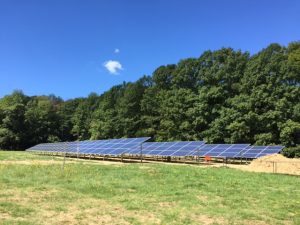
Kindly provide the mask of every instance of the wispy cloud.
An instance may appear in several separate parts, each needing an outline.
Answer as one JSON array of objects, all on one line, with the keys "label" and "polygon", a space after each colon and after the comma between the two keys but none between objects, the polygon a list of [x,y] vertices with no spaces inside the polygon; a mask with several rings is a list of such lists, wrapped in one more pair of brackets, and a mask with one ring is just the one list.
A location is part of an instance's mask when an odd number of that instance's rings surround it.
[{"label": "wispy cloud", "polygon": [[119,74],[119,71],[122,70],[123,70],[123,68],[120,62],[118,61],[110,60],[105,62],[104,62],[103,66],[112,74]]},{"label": "wispy cloud", "polygon": [[121,51],[117,48],[114,50],[114,54],[115,52],[116,54],[120,52]]}]

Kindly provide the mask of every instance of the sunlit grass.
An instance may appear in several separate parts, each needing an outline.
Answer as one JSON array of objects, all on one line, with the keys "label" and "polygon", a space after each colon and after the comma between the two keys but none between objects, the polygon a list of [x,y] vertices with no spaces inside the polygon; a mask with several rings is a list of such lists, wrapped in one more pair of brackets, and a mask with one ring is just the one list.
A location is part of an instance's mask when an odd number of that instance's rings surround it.
[{"label": "sunlit grass", "polygon": [[[63,173],[60,164],[46,165],[26,165],[0,164],[0,214],[6,215],[0,220],[0,224],[18,223],[31,224],[57,224],[61,223],[74,224],[90,224],[99,222],[121,224],[217,224],[300,224],[300,177],[283,175],[245,172],[227,168],[208,168],[192,166],[145,164],[129,164],[111,165],[72,163],[67,163]],[[15,157],[20,160],[22,153],[14,153],[9,157],[11,161]],[[0,159],[7,159],[6,153],[0,152]],[[30,158],[29,154],[23,153],[26,159]],[[51,214],[51,218],[47,218],[47,213]],[[68,221],[63,220],[68,217]]]},{"label": "sunlit grass", "polygon": [[55,159],[55,158],[44,155],[40,155],[34,154],[30,152],[22,151],[6,151],[0,150],[0,160],[36,160],[51,160]]}]

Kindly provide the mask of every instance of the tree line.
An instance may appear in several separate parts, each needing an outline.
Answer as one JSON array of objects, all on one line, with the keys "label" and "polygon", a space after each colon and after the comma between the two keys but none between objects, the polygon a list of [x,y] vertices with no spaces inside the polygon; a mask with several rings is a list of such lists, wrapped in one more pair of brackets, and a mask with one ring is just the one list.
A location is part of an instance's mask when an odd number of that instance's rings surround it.
[{"label": "tree line", "polygon": [[94,93],[85,98],[77,98],[65,101],[56,95],[42,96],[27,96],[21,91],[16,91],[0,99],[0,149],[25,149],[38,143],[50,142],[129,137],[150,136],[156,141],[189,140],[205,140],[209,143],[248,143],[260,145],[281,144],[291,148],[285,153],[289,156],[300,155],[300,42],[292,42],[287,47],[276,44],[272,44],[253,55],[230,48],[224,48],[214,51],[206,51],[198,58],[190,58],[182,60],[175,64],[161,66],[155,70],[151,76],[144,76],[135,82],[125,82],[112,88],[101,95]]}]

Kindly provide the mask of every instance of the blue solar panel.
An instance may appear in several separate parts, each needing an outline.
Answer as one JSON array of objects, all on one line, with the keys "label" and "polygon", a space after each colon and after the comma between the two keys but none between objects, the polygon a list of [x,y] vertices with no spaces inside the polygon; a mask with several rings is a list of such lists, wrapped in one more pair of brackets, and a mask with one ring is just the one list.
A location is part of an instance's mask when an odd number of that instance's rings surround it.
[{"label": "blue solar panel", "polygon": [[241,152],[249,146],[251,144],[205,144],[200,147],[200,152],[196,152],[195,154],[199,154],[199,156],[209,156],[213,157],[230,158],[240,157],[241,156]]},{"label": "blue solar panel", "polygon": [[[154,156],[152,155],[159,156],[186,156],[190,155],[202,145],[205,143],[202,141],[186,141],[178,142],[180,141],[176,142],[145,142],[142,147],[142,154],[145,155],[149,155]],[[136,148],[130,151],[129,154],[139,154],[141,153],[141,149]]]},{"label": "blue solar panel", "polygon": [[250,146],[243,152],[242,156],[245,158],[256,158],[261,157],[267,155],[279,153],[284,147],[285,146]]},{"label": "blue solar panel", "polygon": [[47,143],[43,144],[39,144],[28,149],[26,150],[31,151],[47,151],[54,152],[61,151],[65,149],[66,149],[66,144],[60,143]]},{"label": "blue solar panel", "polygon": [[39,144],[26,150],[28,151],[35,151],[58,152],[64,152],[73,153],[103,155],[118,155],[126,153],[130,151],[149,139],[149,137],[145,137],[141,138],[129,138],[115,139],[101,140],[85,141],[71,142],[51,143]]},{"label": "blue solar panel", "polygon": [[139,146],[145,141],[149,139],[150,138],[128,138],[124,139],[117,139],[107,140],[101,141],[103,140],[95,141],[98,143],[91,145],[86,145],[81,151],[80,149],[80,153],[89,154],[113,155],[119,155],[127,153],[133,149],[138,147]]}]

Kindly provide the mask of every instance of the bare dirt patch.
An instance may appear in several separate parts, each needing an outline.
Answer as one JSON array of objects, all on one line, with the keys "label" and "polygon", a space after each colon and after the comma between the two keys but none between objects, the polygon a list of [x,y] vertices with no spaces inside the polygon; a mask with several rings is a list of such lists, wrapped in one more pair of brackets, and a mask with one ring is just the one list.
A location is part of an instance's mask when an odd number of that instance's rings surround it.
[{"label": "bare dirt patch", "polygon": [[213,217],[206,215],[192,215],[191,218],[193,221],[197,222],[197,224],[209,225],[214,224],[227,224],[226,220],[224,218],[220,217],[216,218],[217,217]]},{"label": "bare dirt patch", "polygon": [[279,154],[274,154],[272,155],[265,156],[254,160],[249,164],[251,165],[227,165],[230,167],[248,171],[273,173],[273,172],[285,174],[296,175],[300,175],[300,159],[295,158],[293,159],[284,157],[283,155]]},{"label": "bare dirt patch", "polygon": [[208,201],[209,197],[205,195],[198,195],[197,198],[198,199],[201,201],[205,202]]},{"label": "bare dirt patch", "polygon": [[253,220],[244,220],[240,223],[247,225],[268,225],[268,223],[264,222],[265,221]]},{"label": "bare dirt patch", "polygon": [[10,214],[6,213],[0,211],[0,221],[7,219],[9,219],[11,217]]},{"label": "bare dirt patch", "polygon": [[160,202],[158,203],[159,207],[164,208],[169,208],[177,206],[176,205],[176,203],[174,202]]}]

